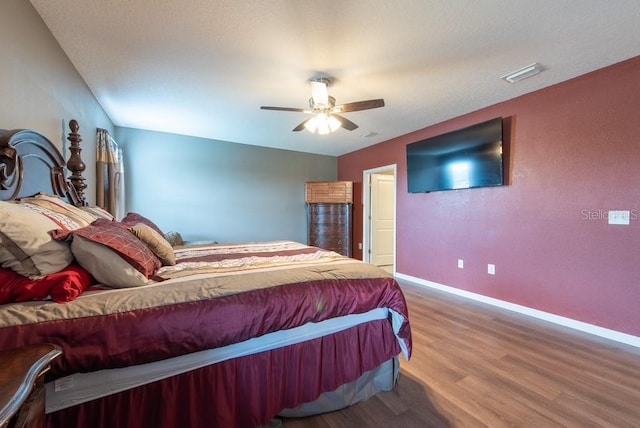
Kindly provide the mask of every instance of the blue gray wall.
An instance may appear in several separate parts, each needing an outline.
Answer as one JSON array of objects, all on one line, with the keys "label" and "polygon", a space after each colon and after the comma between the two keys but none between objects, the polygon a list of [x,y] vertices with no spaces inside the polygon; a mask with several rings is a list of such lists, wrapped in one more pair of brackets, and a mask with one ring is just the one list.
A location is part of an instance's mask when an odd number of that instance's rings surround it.
[{"label": "blue gray wall", "polygon": [[81,77],[31,4],[24,0],[0,0],[0,92],[2,99],[0,106],[0,129],[33,129],[45,135],[60,149],[66,160],[70,152],[62,147],[66,144],[66,136],[69,132],[68,123],[70,119],[76,119],[80,126],[80,133],[83,137],[82,158],[86,166],[85,175],[87,187],[85,194],[89,203],[95,203],[95,147],[97,127],[113,130],[113,125]]},{"label": "blue gray wall", "polygon": [[164,231],[175,230],[189,241],[212,240],[220,242],[241,242],[285,239],[306,242],[306,207],[304,201],[305,181],[335,180],[337,176],[337,161],[335,157],[262,147],[128,128],[116,128],[115,139],[123,149],[125,166],[126,210],[139,213],[151,219]]},{"label": "blue gray wall", "polygon": [[[0,0],[0,55],[3,59],[0,69],[0,91],[3,95],[3,102],[0,106],[0,129],[29,128],[41,132],[61,148],[68,132],[67,122],[73,118],[78,120],[83,138],[82,157],[87,167],[84,175],[88,186],[85,193],[89,203],[95,204],[95,133],[97,127],[109,129],[124,148],[127,178],[127,210],[140,212],[156,222],[162,229],[179,231],[189,240],[247,241],[279,239],[306,240],[304,182],[311,180],[334,180],[337,176],[337,162],[335,157],[317,155],[136,130],[115,128],[40,17],[27,0]],[[68,150],[62,150],[67,158]]]}]

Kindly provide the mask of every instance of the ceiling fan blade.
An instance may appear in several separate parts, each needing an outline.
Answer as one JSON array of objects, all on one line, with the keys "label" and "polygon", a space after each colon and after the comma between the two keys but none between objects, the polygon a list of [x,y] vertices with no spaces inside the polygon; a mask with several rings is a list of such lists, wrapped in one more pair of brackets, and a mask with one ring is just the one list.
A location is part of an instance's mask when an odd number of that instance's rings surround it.
[{"label": "ceiling fan blade", "polygon": [[348,112],[371,109],[383,107],[385,104],[383,99],[372,99],[374,100],[369,100],[349,103],[343,104],[335,107],[334,110],[338,111],[343,113]]},{"label": "ceiling fan blade", "polygon": [[292,130],[292,132],[297,132],[302,130],[305,129],[305,126],[308,121],[312,119],[312,117],[311,117],[309,118],[308,118]]},{"label": "ceiling fan blade", "polygon": [[259,108],[266,110],[284,111],[299,112],[308,112],[308,110],[306,109],[298,108],[278,107],[266,106],[262,106]]},{"label": "ceiling fan blade", "polygon": [[332,114],[332,116],[338,120],[343,128],[348,129],[346,130],[352,131],[358,128],[358,125],[351,121],[341,116],[336,114]]}]

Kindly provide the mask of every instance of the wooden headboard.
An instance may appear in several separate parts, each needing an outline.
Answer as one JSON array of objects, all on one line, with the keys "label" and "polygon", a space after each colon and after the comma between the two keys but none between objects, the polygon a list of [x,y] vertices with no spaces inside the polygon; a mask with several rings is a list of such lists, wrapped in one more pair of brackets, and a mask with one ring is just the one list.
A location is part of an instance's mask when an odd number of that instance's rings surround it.
[{"label": "wooden headboard", "polygon": [[81,150],[79,144],[82,140],[78,131],[79,127],[77,121],[71,120],[69,124],[71,131],[67,138],[71,144],[70,148],[71,154],[66,166],[71,173],[68,182],[64,175],[65,165],[63,156],[52,142],[40,133],[30,130],[0,130],[0,200],[12,200],[34,195],[40,192],[57,195],[67,199],[69,203],[79,206],[86,205],[84,194],[86,185],[82,176],[85,166],[80,157]]}]

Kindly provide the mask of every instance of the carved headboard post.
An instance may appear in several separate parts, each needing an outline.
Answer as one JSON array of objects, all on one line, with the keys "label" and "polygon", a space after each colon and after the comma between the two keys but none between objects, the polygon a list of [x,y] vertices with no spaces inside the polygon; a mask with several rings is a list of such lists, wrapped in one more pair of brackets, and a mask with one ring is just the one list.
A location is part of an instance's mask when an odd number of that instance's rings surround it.
[{"label": "carved headboard post", "polygon": [[67,167],[71,172],[69,180],[74,187],[80,200],[79,205],[86,205],[84,190],[87,186],[84,181],[85,179],[82,174],[86,167],[81,158],[81,153],[80,142],[83,140],[78,132],[79,128],[78,122],[73,119],[68,123],[71,130],[67,137],[67,138],[70,143],[69,151],[72,153],[67,162]]}]

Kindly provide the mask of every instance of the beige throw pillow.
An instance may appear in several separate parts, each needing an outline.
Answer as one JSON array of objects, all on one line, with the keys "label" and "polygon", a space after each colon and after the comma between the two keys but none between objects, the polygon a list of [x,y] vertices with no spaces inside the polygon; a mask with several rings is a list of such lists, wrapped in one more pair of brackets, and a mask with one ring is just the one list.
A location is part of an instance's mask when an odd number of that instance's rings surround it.
[{"label": "beige throw pillow", "polygon": [[176,265],[176,260],[172,245],[161,235],[151,227],[143,223],[138,223],[128,229],[135,235],[135,236],[148,246],[151,251],[159,258],[163,266]]}]

